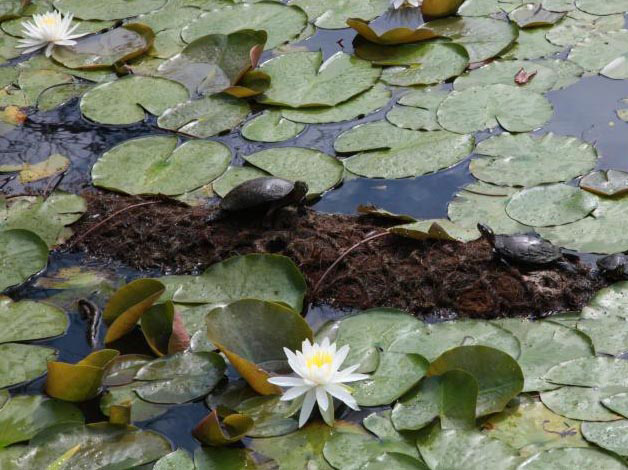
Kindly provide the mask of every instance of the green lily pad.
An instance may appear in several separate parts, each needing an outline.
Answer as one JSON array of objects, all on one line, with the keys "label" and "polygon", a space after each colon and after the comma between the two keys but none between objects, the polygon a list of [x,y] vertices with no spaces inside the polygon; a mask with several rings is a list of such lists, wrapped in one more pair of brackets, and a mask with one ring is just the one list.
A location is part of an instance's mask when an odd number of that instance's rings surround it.
[{"label": "green lily pad", "polygon": [[588,319],[584,319],[577,322],[575,326],[577,330],[582,332],[590,338],[593,344],[596,354],[605,354],[618,356],[628,350],[628,319],[611,317],[613,318]]},{"label": "green lily pad", "polygon": [[215,308],[206,317],[207,334],[210,341],[221,350],[244,379],[259,393],[264,395],[275,394],[281,389],[268,383],[269,373],[263,368],[265,363],[287,360],[283,349],[300,350],[303,340],[312,339],[312,331],[299,313],[279,304],[251,299],[237,301]]},{"label": "green lily pad", "polygon": [[71,75],[61,71],[45,69],[36,69],[26,68],[20,72],[18,83],[20,89],[23,93],[26,99],[26,105],[34,105],[37,101],[38,97],[46,90],[51,87],[55,87],[58,85],[74,83],[74,79]]},{"label": "green lily pad", "polygon": [[370,61],[376,65],[406,65],[410,67],[392,67],[384,69],[381,79],[388,84],[400,86],[422,85],[438,83],[459,75],[465,70],[469,62],[469,57],[464,47],[458,44],[438,41],[434,42],[424,42],[413,44],[406,44],[395,46],[384,46],[362,41],[356,47],[356,54],[363,59]]},{"label": "green lily pad", "polygon": [[437,112],[438,120],[442,127],[453,132],[464,134],[500,126],[510,132],[523,132],[530,131],[543,126],[553,116],[553,109],[551,104],[543,95],[513,86],[497,84],[487,86],[473,87],[460,91],[454,91],[442,102]]},{"label": "green lily pad", "polygon": [[324,62],[322,52],[297,52],[278,56],[262,64],[259,69],[270,76],[271,84],[268,90],[256,99],[262,104],[279,105],[295,108],[321,106],[333,106],[341,103],[371,88],[380,76],[381,70],[372,66],[369,62],[341,52],[335,54]]},{"label": "green lily pad", "polygon": [[195,470],[196,467],[192,458],[184,449],[178,449],[176,451],[164,456],[155,463],[152,470]]},{"label": "green lily pad", "polygon": [[297,37],[306,26],[307,18],[305,14],[300,8],[284,5],[278,2],[265,1],[267,2],[240,3],[210,11],[199,16],[197,20],[182,29],[181,36],[185,42],[189,43],[203,36],[211,34],[229,34],[234,32],[248,29],[253,30],[265,30],[268,34],[268,39],[266,45],[266,49],[274,48]]},{"label": "green lily pad", "polygon": [[73,99],[80,97],[88,91],[93,88],[93,84],[83,83],[79,84],[75,83],[68,83],[48,88],[40,93],[37,99],[36,106],[42,111],[49,111],[66,104]]},{"label": "green lily pad", "polygon": [[622,29],[625,22],[622,14],[600,17],[594,17],[590,19],[579,19],[568,17],[547,32],[546,37],[550,42],[559,46],[573,46],[598,32],[616,31]]},{"label": "green lily pad", "polygon": [[591,0],[576,0],[575,5],[576,3],[577,8],[585,12],[595,15],[608,15],[622,13],[622,14],[628,11],[628,0],[608,0],[602,3]]},{"label": "green lily pad", "polygon": [[580,181],[580,187],[583,189],[599,195],[609,197],[625,195],[628,191],[628,173],[623,171],[611,170],[602,170],[596,171],[584,176]]},{"label": "green lily pad", "polygon": [[74,470],[88,470],[112,468],[123,470],[129,470],[156,460],[172,451],[171,445],[165,437],[153,431],[147,431],[128,426],[117,425],[106,423],[96,423],[87,425],[73,424],[61,425],[49,428],[32,439],[26,451],[19,461],[24,468],[53,469],[55,462],[61,461],[63,465]]},{"label": "green lily pad", "polygon": [[628,361],[606,357],[584,357],[561,363],[549,370],[545,377],[549,381],[555,384],[585,387],[590,387],[605,386],[628,387]]},{"label": "green lily pad", "polygon": [[600,319],[617,317],[620,318],[628,318],[628,282],[618,282],[607,288],[599,290],[583,310],[581,315],[583,319]]},{"label": "green lily pad", "polygon": [[510,23],[490,18],[452,17],[429,22],[424,26],[440,37],[450,38],[454,43],[462,45],[467,51],[470,63],[485,61],[498,55],[509,47],[518,37],[517,27]]},{"label": "green lily pad", "polygon": [[369,461],[361,467],[361,470],[387,470],[393,468],[396,470],[430,470],[423,462],[418,461],[418,460],[406,455],[392,452],[384,454]]},{"label": "green lily pad", "polygon": [[490,437],[497,439],[518,450],[521,455],[526,457],[550,448],[568,448],[585,447],[589,446],[584,440],[580,431],[580,422],[568,419],[554,413],[537,400],[523,395],[511,402],[504,412],[489,417],[482,425],[483,432]]},{"label": "green lily pad", "polygon": [[52,58],[66,67],[76,69],[106,68],[126,62],[143,54],[152,46],[155,37],[153,31],[148,27],[140,23],[130,23],[101,34],[92,35],[78,40],[75,45],[54,48]]},{"label": "green lily pad", "polygon": [[535,61],[535,63],[551,68],[556,72],[558,78],[556,83],[553,88],[555,90],[565,88],[576,83],[584,73],[584,69],[577,64],[568,60],[564,60],[548,58],[546,59],[540,59]]},{"label": "green lily pad", "polygon": [[246,166],[240,167],[236,167],[230,166],[223,174],[212,183],[212,187],[214,191],[218,196],[223,197],[234,188],[243,182],[268,175],[269,174],[255,167]]},{"label": "green lily pad", "polygon": [[310,149],[297,147],[283,147],[265,150],[245,156],[245,161],[273,175],[295,181],[305,181],[308,185],[308,197],[317,196],[334,187],[340,183],[343,177],[343,166],[337,159],[322,152]]},{"label": "green lily pad", "polygon": [[17,229],[28,230],[36,234],[51,248],[68,240],[74,233],[67,226],[77,221],[87,209],[86,201],[80,196],[62,192],[55,192],[45,199],[40,196],[27,196],[12,198],[7,201],[0,200],[0,230],[6,230]]},{"label": "green lily pad", "polygon": [[524,392],[541,391],[554,389],[558,386],[551,383],[543,378],[553,366],[566,361],[580,357],[591,357],[593,353],[591,342],[587,337],[570,328],[548,321],[534,321],[519,319],[505,319],[497,321],[499,325],[514,334],[519,341],[521,348],[521,355],[517,359],[525,378]]},{"label": "green lily pad", "polygon": [[520,367],[511,356],[499,350],[484,346],[461,346],[445,352],[434,361],[427,372],[428,376],[440,376],[452,370],[459,370],[467,373],[477,380],[478,390],[476,410],[476,416],[483,416],[502,411],[510,400],[516,396],[523,390],[524,382],[524,377]]},{"label": "green lily pad", "polygon": [[3,360],[0,364],[0,388],[2,388],[30,381],[43,375],[47,369],[47,362],[55,360],[57,356],[56,350],[46,347],[14,343],[0,344],[0,354],[2,354]]},{"label": "green lily pad", "polygon": [[367,379],[356,383],[353,387],[353,394],[359,406],[374,406],[389,405],[407,392],[424,377],[430,364],[424,357],[417,354],[410,354],[391,352],[381,352],[379,356],[379,364],[374,373]]},{"label": "green lily pad", "polygon": [[345,153],[363,152],[344,160],[345,167],[351,172],[362,176],[384,178],[400,178],[418,176],[452,166],[462,160],[472,151],[474,140],[470,135],[458,135],[444,131],[420,132],[399,128],[385,121],[379,121],[358,126],[340,135],[333,145],[337,152]]},{"label": "green lily pad", "polygon": [[483,223],[491,227],[496,233],[509,234],[524,233],[530,231],[530,228],[519,223],[508,216],[505,209],[511,195],[516,191],[512,188],[499,187],[480,182],[471,184],[463,188],[448,205],[448,214],[450,219],[459,225],[471,230],[476,229],[478,223]]},{"label": "green lily pad", "polygon": [[624,470],[627,468],[620,459],[606,453],[594,449],[568,448],[566,449],[551,449],[531,457],[518,467],[519,470],[559,470],[565,468],[585,468],[589,467],[601,470]]},{"label": "green lily pad", "polygon": [[142,386],[142,382],[132,382],[128,384],[109,388],[102,396],[100,400],[100,410],[106,416],[110,416],[110,410],[112,406],[130,406],[130,422],[132,423],[151,420],[165,414],[168,410],[168,406],[151,403],[140,398],[135,391],[135,389]]},{"label": "green lily pad", "polygon": [[228,166],[231,157],[230,150],[222,144],[215,142],[196,140],[177,146],[178,138],[169,136],[151,136],[125,141],[102,155],[92,168],[92,180],[95,186],[132,194],[155,194],[176,195],[191,191],[212,181],[222,174]]},{"label": "green lily pad", "polygon": [[552,28],[544,27],[540,27],[529,29],[521,29],[516,42],[510,50],[502,56],[505,59],[510,59],[529,60],[552,56],[562,51],[563,48],[552,43],[546,39],[546,35]]},{"label": "green lily pad", "polygon": [[226,367],[225,363],[221,356],[212,352],[190,353],[190,352],[176,354],[155,360],[139,369],[136,375],[136,379],[145,382],[136,386],[134,390],[141,399],[153,403],[167,404],[184,403],[204,396],[212,390],[223,377]]},{"label": "green lily pad", "polygon": [[44,241],[34,233],[26,230],[8,230],[0,232],[0,293],[8,288],[22,283],[32,276],[45,268],[47,264],[48,256],[48,248]]},{"label": "green lily pad", "polygon": [[519,86],[534,92],[543,93],[555,88],[558,79],[558,75],[555,70],[542,64],[529,61],[511,60],[513,61],[496,61],[462,75],[455,80],[454,85],[454,89],[459,91],[476,86],[481,86],[497,84],[510,85],[516,85],[515,78],[518,72],[522,70],[529,74],[536,74],[526,83]]},{"label": "green lily pad", "polygon": [[568,57],[569,59],[579,65],[587,71],[597,73],[616,59],[628,53],[628,30],[623,30],[596,33],[592,34],[583,41],[575,45],[571,50]]},{"label": "green lily pad", "polygon": [[389,351],[418,354],[432,362],[448,350],[461,346],[482,345],[501,350],[517,360],[521,352],[519,342],[513,334],[500,327],[485,321],[477,320],[459,320],[432,324],[421,323],[411,331],[398,335],[397,339],[390,345]]},{"label": "green lily pad", "polygon": [[419,385],[409,392],[396,403],[392,411],[391,417],[394,428],[400,431],[417,430],[422,429],[434,421],[439,415],[440,411],[441,393],[441,384],[440,377],[428,377],[420,382]]},{"label": "green lily pad", "polygon": [[360,18],[367,21],[375,18],[385,12],[389,5],[389,1],[384,0],[293,0],[289,4],[297,6],[306,12],[310,22],[320,28],[327,29],[342,29],[347,27],[347,19],[352,18]]},{"label": "green lily pad", "polygon": [[158,70],[160,76],[176,81],[186,86],[191,95],[209,95],[222,92],[237,84],[248,70],[255,67],[256,63],[252,62],[255,58],[254,52],[263,49],[267,36],[266,31],[258,31],[244,30],[227,35],[219,34],[207,35],[193,41],[189,44],[178,54],[160,66]]},{"label": "green lily pad", "polygon": [[624,417],[628,417],[628,393],[625,392],[612,395],[602,400],[602,404],[607,408],[612,411],[621,415]]},{"label": "green lily pad", "polygon": [[555,24],[561,20],[565,16],[565,12],[556,12],[545,10],[540,4],[527,3],[511,11],[508,16],[510,20],[516,22],[520,28],[527,28],[543,26],[550,26]]},{"label": "green lily pad", "polygon": [[391,452],[402,454],[417,460],[417,465],[420,465],[420,458],[415,443],[415,433],[403,435],[395,430],[390,420],[390,411],[380,413],[374,413],[364,418],[364,426],[375,435],[362,432],[357,432],[351,429],[345,431],[341,429],[335,429],[330,438],[325,445],[323,451],[326,460],[337,470],[358,470],[369,461]]},{"label": "green lily pad", "polygon": [[293,416],[299,411],[300,405],[298,399],[291,402],[280,401],[280,397],[274,396],[261,397],[259,396],[254,396],[243,401],[235,407],[237,411],[253,419],[254,423],[254,428],[246,433],[250,437],[259,438],[274,437],[288,434],[298,430],[298,421]]},{"label": "green lily pad", "polygon": [[617,199],[600,199],[598,207],[592,215],[574,223],[556,227],[540,228],[538,231],[540,235],[559,246],[583,252],[602,253],[611,254],[628,250],[628,241],[623,230],[621,221],[628,213],[628,197]]},{"label": "green lily pad", "polygon": [[223,95],[207,96],[201,99],[183,102],[164,111],[158,119],[157,123],[160,128],[174,131],[194,137],[205,138],[230,130],[239,125],[250,114],[250,107],[246,101]]},{"label": "green lily pad", "polygon": [[613,422],[585,422],[582,426],[582,434],[588,441],[600,447],[620,456],[624,457],[628,456],[628,425],[628,420],[621,420]]},{"label": "green lily pad", "polygon": [[389,229],[391,232],[401,236],[422,240],[428,239],[445,240],[453,240],[463,242],[468,242],[479,238],[478,231],[474,229],[468,229],[460,226],[446,219],[430,219],[428,220],[421,220],[408,224],[394,226]]},{"label": "green lily pad", "polygon": [[551,391],[542,392],[540,396],[543,403],[555,413],[571,419],[589,421],[614,421],[620,417],[601,404],[604,400],[619,393],[628,391],[627,387],[604,387],[598,388],[576,387],[567,386]]},{"label": "green lily pad", "polygon": [[496,439],[491,438],[475,430],[470,431],[458,430],[443,430],[438,423],[431,427],[429,431],[420,436],[417,444],[424,460],[431,470],[447,470],[455,468],[462,468],[492,470],[515,470],[520,459],[516,450]]},{"label": "green lily pad", "polygon": [[503,134],[483,141],[476,147],[476,153],[487,157],[472,160],[470,169],[474,176],[483,181],[499,185],[516,186],[533,186],[541,184],[566,181],[579,176],[594,168],[597,162],[598,155],[596,150],[593,146],[574,137],[565,137],[549,133],[537,138],[529,134],[521,134],[517,135]]},{"label": "green lily pad", "polygon": [[578,188],[564,184],[553,184],[533,187],[522,190],[512,196],[506,208],[507,215],[525,225],[541,227],[563,225],[583,219],[596,209],[598,204],[598,198]]},{"label": "green lily pad", "polygon": [[14,302],[8,297],[0,297],[0,323],[4,326],[0,334],[0,343],[34,340],[52,337],[63,334],[67,329],[69,322],[67,316],[62,310],[47,304],[26,300]]},{"label": "green lily pad", "polygon": [[151,356],[136,354],[126,354],[117,357],[109,364],[103,378],[103,385],[110,387],[125,385],[133,382],[135,375],[140,368],[145,365],[153,359]]},{"label": "green lily pad", "polygon": [[224,447],[220,448],[212,447],[201,447],[196,450],[194,454],[194,461],[196,470],[240,470],[249,468],[253,470],[257,469],[257,465],[250,451],[244,448]]},{"label": "green lily pad", "polygon": [[281,111],[277,110],[266,110],[260,115],[245,124],[242,129],[242,136],[249,140],[263,142],[279,142],[291,139],[295,137],[304,130],[305,124],[296,123],[283,117]]},{"label": "green lily pad", "polygon": [[318,123],[341,122],[363,117],[385,106],[389,101],[392,94],[383,84],[377,83],[374,87],[344,102],[332,107],[309,108],[295,109],[283,109],[281,113],[283,117],[295,122],[316,124]]},{"label": "green lily pad", "polygon": [[437,119],[437,109],[448,94],[446,91],[430,88],[414,90],[404,95],[398,101],[399,106],[395,106],[392,110],[387,113],[386,118],[389,122],[399,127],[414,130],[426,130],[430,131],[442,129]]},{"label": "green lily pad", "polygon": [[156,10],[164,6],[168,0],[113,0],[103,3],[98,4],[81,0],[55,0],[54,5],[57,10],[74,14],[75,17],[85,20],[115,20],[129,18],[141,14]]},{"label": "green lily pad", "polygon": [[269,254],[251,254],[242,256],[236,256],[210,266],[201,276],[174,276],[159,278],[167,287],[173,301],[184,303],[198,303],[211,304],[226,303],[247,298],[272,301],[285,304],[297,311],[302,310],[306,287],[305,279],[295,264],[287,257]]},{"label": "green lily pad", "polygon": [[0,410],[0,447],[4,447],[17,442],[26,441],[45,429],[63,423],[84,423],[83,413],[75,405],[52,399],[47,399],[41,395],[18,395],[12,397]]}]

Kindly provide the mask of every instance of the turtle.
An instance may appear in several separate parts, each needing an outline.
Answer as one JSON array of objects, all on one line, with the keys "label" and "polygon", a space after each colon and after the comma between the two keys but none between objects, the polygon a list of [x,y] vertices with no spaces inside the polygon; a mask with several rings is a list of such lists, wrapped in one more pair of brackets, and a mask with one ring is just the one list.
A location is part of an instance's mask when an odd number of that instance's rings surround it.
[{"label": "turtle", "polygon": [[246,181],[236,186],[226,194],[219,204],[219,210],[210,217],[210,221],[219,219],[229,213],[234,213],[244,211],[252,211],[265,212],[265,216],[269,218],[279,209],[286,206],[303,204],[308,190],[308,185],[302,181],[291,181],[280,177],[266,176]]},{"label": "turtle", "polygon": [[520,234],[514,235],[496,235],[491,228],[483,224],[478,224],[477,228],[480,232],[489,242],[492,246],[496,254],[506,261],[516,263],[530,265],[545,265],[553,263],[562,259],[563,255],[561,249],[537,235]]},{"label": "turtle", "polygon": [[628,255],[621,253],[616,253],[598,259],[596,263],[600,273],[609,279],[616,281],[628,280]]}]

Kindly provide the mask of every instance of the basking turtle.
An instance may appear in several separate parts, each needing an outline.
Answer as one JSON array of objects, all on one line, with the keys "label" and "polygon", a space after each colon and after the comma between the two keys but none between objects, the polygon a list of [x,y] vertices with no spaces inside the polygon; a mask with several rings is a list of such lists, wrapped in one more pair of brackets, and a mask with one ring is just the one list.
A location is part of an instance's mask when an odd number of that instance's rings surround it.
[{"label": "basking turtle", "polygon": [[596,263],[600,273],[609,279],[619,281],[624,280],[628,280],[628,256],[623,253],[617,253],[598,259]]},{"label": "basking turtle", "polygon": [[300,181],[295,182],[281,178],[269,176],[270,177],[261,177],[246,181],[238,185],[226,194],[219,205],[219,211],[210,217],[210,221],[220,219],[227,213],[251,210],[265,212],[267,217],[271,217],[280,208],[291,205],[301,205],[305,201],[305,197],[308,191],[307,183]]},{"label": "basking turtle", "polygon": [[532,265],[546,265],[557,261],[564,257],[560,249],[549,242],[536,235],[527,235],[523,234],[513,235],[495,235],[491,228],[483,224],[478,224],[478,230],[489,242],[493,246],[495,253],[505,260],[516,263]]}]

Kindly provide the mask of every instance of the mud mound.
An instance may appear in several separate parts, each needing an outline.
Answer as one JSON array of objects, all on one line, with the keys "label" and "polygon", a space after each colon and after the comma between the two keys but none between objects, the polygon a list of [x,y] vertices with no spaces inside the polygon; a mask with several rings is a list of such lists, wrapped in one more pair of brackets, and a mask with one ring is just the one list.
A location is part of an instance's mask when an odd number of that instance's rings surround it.
[{"label": "mud mound", "polygon": [[309,301],[324,303],[340,308],[393,307],[419,314],[462,315],[487,318],[518,315],[540,315],[581,308],[602,285],[602,280],[592,277],[588,268],[573,261],[569,269],[554,267],[532,270],[516,266],[509,266],[495,259],[488,243],[482,240],[466,244],[455,242],[411,240],[388,234],[363,244],[346,256],[323,281],[317,293],[311,292],[324,273],[347,249],[369,237],[383,231],[387,223],[378,219],[324,214],[309,210],[302,214],[293,209],[284,209],[269,228],[264,227],[264,221],[259,215],[248,213],[208,223],[209,209],[191,208],[173,202],[120,196],[107,193],[84,193],[89,205],[88,213],[73,227],[77,235],[67,245],[73,250],[82,250],[95,257],[120,260],[137,269],[160,269],[165,273],[194,273],[231,256],[256,252],[279,253],[290,257],[304,273],[309,287]]}]

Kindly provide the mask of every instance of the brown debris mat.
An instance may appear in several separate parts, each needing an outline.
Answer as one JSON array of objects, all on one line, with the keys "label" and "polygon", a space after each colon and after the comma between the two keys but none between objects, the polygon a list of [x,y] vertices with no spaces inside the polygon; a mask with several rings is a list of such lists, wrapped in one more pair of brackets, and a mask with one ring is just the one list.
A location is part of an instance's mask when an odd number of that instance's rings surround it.
[{"label": "brown debris mat", "polygon": [[371,218],[324,214],[309,210],[301,216],[293,208],[281,211],[273,227],[265,230],[261,217],[249,213],[208,223],[209,208],[189,208],[167,200],[123,210],[129,206],[152,200],[122,196],[103,192],[89,192],[83,195],[88,201],[88,212],[73,228],[76,234],[68,245],[95,257],[119,260],[137,269],[160,269],[165,273],[194,273],[231,256],[256,252],[271,252],[289,256],[304,273],[309,286],[308,301],[326,303],[335,307],[363,309],[378,307],[398,308],[418,314],[460,315],[485,318],[520,315],[546,315],[553,312],[580,309],[602,285],[603,281],[593,276],[586,266],[572,262],[572,269],[553,267],[534,270],[506,265],[495,258],[488,243],[482,240],[466,244],[444,241],[417,241],[390,235],[363,244],[346,256],[325,279],[316,295],[312,299],[312,289],[328,267],[347,249],[369,236],[382,231],[389,222]]}]

